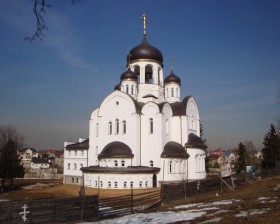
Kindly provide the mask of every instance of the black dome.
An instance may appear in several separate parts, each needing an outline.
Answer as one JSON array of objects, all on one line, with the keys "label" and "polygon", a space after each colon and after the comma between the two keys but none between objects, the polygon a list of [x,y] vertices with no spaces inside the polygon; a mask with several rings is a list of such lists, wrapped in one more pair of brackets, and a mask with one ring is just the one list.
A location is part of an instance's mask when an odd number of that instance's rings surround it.
[{"label": "black dome", "polygon": [[119,90],[120,92],[121,88],[121,84],[120,83],[118,84],[114,87],[114,90]]},{"label": "black dome", "polygon": [[164,147],[164,149],[161,155],[161,158],[176,158],[187,159],[189,158],[189,154],[186,151],[183,146],[176,142],[172,141],[170,142],[168,142]]},{"label": "black dome", "polygon": [[187,147],[190,148],[195,148],[202,149],[206,150],[207,147],[203,141],[200,137],[192,133],[190,133],[188,137],[188,142],[186,144]]},{"label": "black dome", "polygon": [[165,84],[173,83],[177,83],[177,84],[181,85],[181,81],[179,77],[174,74],[172,70],[171,73],[171,74],[165,78],[164,83]]},{"label": "black dome", "polygon": [[99,159],[108,158],[133,158],[134,156],[132,153],[132,151],[129,146],[121,142],[111,142],[104,147],[102,151],[98,156]]},{"label": "black dome", "polygon": [[137,46],[130,50],[130,55],[127,56],[127,62],[129,65],[129,56],[130,58],[130,63],[131,63],[138,60],[154,60],[160,63],[161,65],[163,62],[163,57],[161,52],[156,48],[149,44],[145,37],[144,37],[143,41]]},{"label": "black dome", "polygon": [[121,76],[121,80],[135,80],[135,82],[138,78],[137,74],[130,70],[132,69],[128,68],[128,70],[124,72]]}]

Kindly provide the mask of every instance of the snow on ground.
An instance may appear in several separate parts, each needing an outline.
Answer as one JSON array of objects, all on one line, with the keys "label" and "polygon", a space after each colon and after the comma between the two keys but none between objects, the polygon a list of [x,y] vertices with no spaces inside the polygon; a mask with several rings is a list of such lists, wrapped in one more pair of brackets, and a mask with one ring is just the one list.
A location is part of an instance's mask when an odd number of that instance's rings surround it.
[{"label": "snow on ground", "polygon": [[[222,217],[219,217],[220,214],[233,212],[236,213],[234,208],[229,207],[237,204],[242,201],[233,199],[231,200],[222,200],[209,203],[199,203],[189,204],[177,206],[170,208],[171,211],[162,212],[146,213],[142,213],[127,215],[122,217],[111,219],[101,220],[97,223],[104,224],[131,224],[129,223],[138,224],[144,223],[155,224],[164,224],[177,222],[192,221],[200,217],[205,216],[210,218],[205,221],[201,222],[201,224],[213,223],[217,223],[222,220]],[[250,209],[246,211],[239,211],[239,213],[235,214],[236,218],[263,214],[269,211],[269,208],[265,208],[261,209]],[[268,202],[272,203],[278,199],[277,197],[260,197],[256,199],[261,203]]]}]

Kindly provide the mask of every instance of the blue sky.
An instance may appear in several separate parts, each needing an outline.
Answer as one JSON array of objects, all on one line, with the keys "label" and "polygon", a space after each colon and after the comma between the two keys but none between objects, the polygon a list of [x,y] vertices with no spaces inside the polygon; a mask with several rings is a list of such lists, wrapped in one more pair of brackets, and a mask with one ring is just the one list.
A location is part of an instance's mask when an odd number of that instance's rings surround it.
[{"label": "blue sky", "polygon": [[210,149],[221,147],[225,149],[238,146],[239,141],[251,140],[258,148],[262,148],[262,141],[271,123],[275,124],[280,117],[280,105],[276,103],[277,91],[280,79],[280,0],[176,0],[172,1],[162,0],[110,0],[94,1],[84,0],[73,6],[70,0],[57,1],[49,0],[52,7],[48,9],[45,19],[48,29],[45,40],[31,43],[23,41],[24,37],[32,34],[35,29],[35,20],[32,12],[33,0],[15,0],[11,1],[0,1],[0,30],[1,34],[0,49],[0,125],[14,125],[25,137],[25,143],[40,150],[49,148],[62,149],[64,141],[77,141],[79,137],[88,138],[89,118],[91,111],[99,106],[106,95],[110,93],[118,82],[121,74],[121,68],[126,66],[126,53],[142,41],[143,35],[141,16],[146,12],[148,21],[147,34],[148,42],[161,50],[164,58],[164,70],[165,78],[170,72],[170,57],[174,56],[174,73],[180,77],[182,82],[181,96],[194,95],[198,104],[206,138]]}]

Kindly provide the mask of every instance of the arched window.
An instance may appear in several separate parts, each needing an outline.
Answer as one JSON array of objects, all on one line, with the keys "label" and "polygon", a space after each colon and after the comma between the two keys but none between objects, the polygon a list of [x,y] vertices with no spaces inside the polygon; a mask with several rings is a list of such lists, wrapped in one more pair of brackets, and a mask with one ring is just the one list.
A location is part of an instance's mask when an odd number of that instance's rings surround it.
[{"label": "arched window", "polygon": [[126,121],[124,119],[123,124],[123,134],[126,134]]},{"label": "arched window", "polygon": [[118,161],[116,159],[114,162],[115,167],[118,167]]},{"label": "arched window", "polygon": [[125,161],[123,159],[121,162],[121,166],[124,167],[125,165]]},{"label": "arched window", "polygon": [[154,83],[153,75],[153,71],[152,66],[148,65],[145,67],[145,83],[152,84]]},{"label": "arched window", "polygon": [[168,97],[168,89],[166,87],[166,97]]},{"label": "arched window", "polygon": [[124,186],[123,184],[124,188],[127,188],[127,182],[124,182]]},{"label": "arched window", "polygon": [[132,84],[131,89],[131,95],[135,94],[134,93],[134,86]]},{"label": "arched window", "polygon": [[171,88],[171,97],[174,97],[174,88]]},{"label": "arched window", "polygon": [[108,188],[111,188],[111,182],[109,180],[108,184]]},{"label": "arched window", "polygon": [[116,134],[119,134],[119,119],[116,119]]},{"label": "arched window", "polygon": [[68,163],[67,166],[68,169],[70,169],[70,163]]},{"label": "arched window", "polygon": [[108,128],[108,134],[111,135],[112,133],[112,122],[110,120]]},{"label": "arched window", "polygon": [[129,87],[130,86],[126,85],[126,93],[129,93]]},{"label": "arched window", "polygon": [[130,182],[130,187],[133,188],[133,181]]},{"label": "arched window", "polygon": [[81,168],[83,168],[83,164],[81,162],[80,167]]},{"label": "arched window", "polygon": [[149,119],[150,123],[150,134],[153,134],[153,119],[151,118]]},{"label": "arched window", "polygon": [[114,182],[114,188],[118,188],[118,182]]},{"label": "arched window", "polygon": [[150,166],[153,167],[154,165],[153,161],[151,159],[150,164]]},{"label": "arched window", "polygon": [[104,182],[100,181],[100,187],[103,187],[103,183]]},{"label": "arched window", "polygon": [[142,188],[142,181],[139,182],[139,187]]},{"label": "arched window", "polygon": [[95,183],[95,187],[99,186],[98,185],[98,181],[96,179]]},{"label": "arched window", "polygon": [[147,189],[148,185],[148,181],[145,182],[145,186]]},{"label": "arched window", "polygon": [[74,170],[78,169],[77,168],[77,164],[75,162],[74,164]]},{"label": "arched window", "polygon": [[82,149],[81,151],[81,156],[85,155],[84,154],[84,151]]}]

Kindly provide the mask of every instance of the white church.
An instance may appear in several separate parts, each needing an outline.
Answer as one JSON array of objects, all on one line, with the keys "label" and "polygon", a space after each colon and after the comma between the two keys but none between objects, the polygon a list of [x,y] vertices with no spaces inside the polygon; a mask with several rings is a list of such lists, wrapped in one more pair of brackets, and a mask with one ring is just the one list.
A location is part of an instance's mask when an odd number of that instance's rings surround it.
[{"label": "white church", "polygon": [[142,42],[137,46],[131,49],[127,57],[127,69],[120,77],[120,82],[109,95],[105,97],[99,108],[95,109],[91,114],[89,124],[89,139],[81,139],[76,143],[65,142],[64,163],[64,183],[83,184],[87,187],[113,189],[140,188],[148,188],[159,187],[162,182],[176,182],[186,180],[198,180],[206,178],[205,163],[205,155],[206,146],[200,137],[200,118],[197,104],[193,96],[181,97],[181,79],[175,75],[172,67],[170,74],[164,78],[163,65],[163,57],[161,51],[147,42],[146,29],[146,15],[142,17],[144,24],[144,36]]}]

